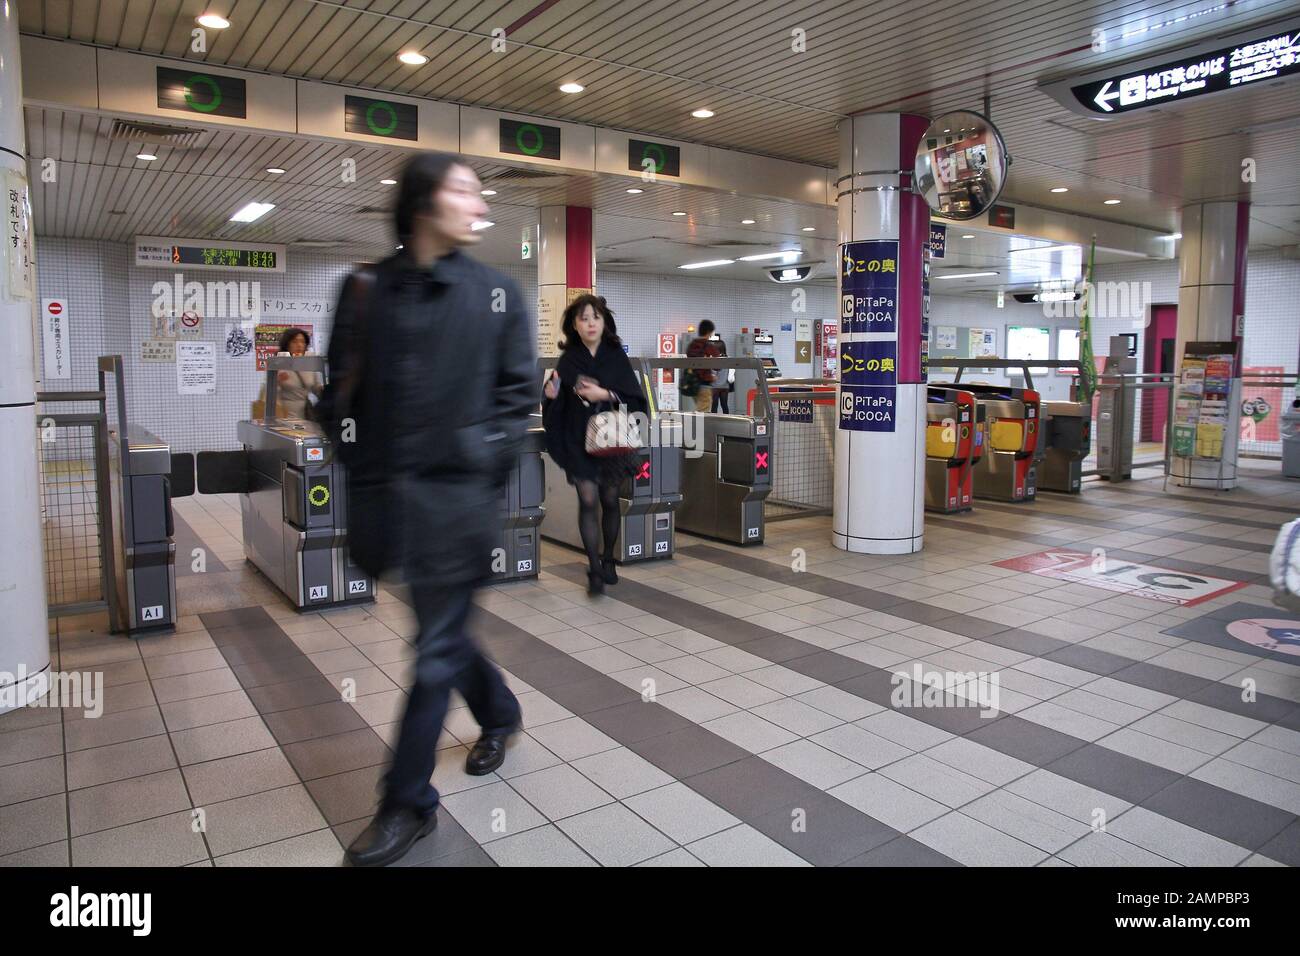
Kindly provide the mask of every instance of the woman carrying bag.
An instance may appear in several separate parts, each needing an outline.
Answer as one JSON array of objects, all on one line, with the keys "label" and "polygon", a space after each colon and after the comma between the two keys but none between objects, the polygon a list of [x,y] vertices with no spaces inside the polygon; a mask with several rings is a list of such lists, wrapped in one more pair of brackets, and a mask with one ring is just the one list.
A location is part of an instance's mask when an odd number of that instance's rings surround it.
[{"label": "woman carrying bag", "polygon": [[579,501],[579,530],[589,562],[589,594],[603,593],[604,585],[618,583],[613,554],[620,528],[620,488],[624,479],[635,473],[635,451],[643,441],[629,420],[632,413],[646,414],[648,406],[640,384],[618,338],[612,312],[601,297],[585,293],[566,308],[562,323],[563,351],[553,375],[545,383],[543,413],[548,452],[576,488]]}]

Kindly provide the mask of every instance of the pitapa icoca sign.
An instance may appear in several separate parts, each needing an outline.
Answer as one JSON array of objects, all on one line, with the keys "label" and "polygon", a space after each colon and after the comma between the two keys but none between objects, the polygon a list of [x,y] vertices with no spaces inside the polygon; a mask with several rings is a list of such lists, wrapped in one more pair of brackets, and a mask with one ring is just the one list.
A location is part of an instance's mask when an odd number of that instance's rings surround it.
[{"label": "pitapa icoca sign", "polygon": [[996,566],[1074,582],[1096,588],[1128,594],[1137,597],[1185,606],[1196,605],[1212,598],[1244,587],[1246,583],[1137,563],[1107,559],[1101,554],[1064,550],[1050,550],[996,562]]}]

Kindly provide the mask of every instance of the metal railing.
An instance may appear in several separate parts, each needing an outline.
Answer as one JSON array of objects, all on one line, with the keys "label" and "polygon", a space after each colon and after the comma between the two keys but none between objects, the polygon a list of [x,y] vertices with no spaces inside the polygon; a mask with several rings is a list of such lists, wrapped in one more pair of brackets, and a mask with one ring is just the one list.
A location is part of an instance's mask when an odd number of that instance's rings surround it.
[{"label": "metal railing", "polygon": [[834,450],[835,434],[838,424],[836,398],[838,383],[832,380],[779,378],[766,383],[770,399],[774,406],[772,491],[765,503],[765,518],[770,521],[830,514],[833,510]]}]

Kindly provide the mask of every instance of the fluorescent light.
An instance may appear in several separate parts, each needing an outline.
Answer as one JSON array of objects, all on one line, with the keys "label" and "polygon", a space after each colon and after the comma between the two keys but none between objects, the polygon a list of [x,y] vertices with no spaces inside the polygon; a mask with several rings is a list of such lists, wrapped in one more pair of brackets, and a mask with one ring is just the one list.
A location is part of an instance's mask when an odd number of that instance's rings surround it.
[{"label": "fluorescent light", "polygon": [[997,271],[979,271],[981,272],[958,273],[933,276],[934,278],[943,279],[947,279],[970,278],[988,276],[995,276],[999,274]]},{"label": "fluorescent light", "polygon": [[1177,240],[1182,238],[1182,233],[1174,233],[1167,235],[1161,236],[1158,238],[1172,240]]},{"label": "fluorescent light", "polygon": [[250,202],[240,209],[231,217],[230,221],[247,223],[255,221],[275,207],[273,203],[254,202]]},{"label": "fluorescent light", "polygon": [[1117,199],[1108,199],[1104,200],[1104,204],[1109,205],[1116,205],[1121,203],[1121,200]]},{"label": "fluorescent light", "polygon": [[204,13],[196,18],[196,22],[207,28],[221,30],[229,27],[230,23],[226,18],[214,13]]},{"label": "fluorescent light", "polygon": [[635,195],[640,194],[644,191],[640,188],[633,187],[625,189],[628,194]]},{"label": "fluorescent light", "polygon": [[495,225],[495,223],[491,221],[479,220],[481,221],[474,221],[471,226],[472,231],[480,231],[491,227]]},{"label": "fluorescent light", "polygon": [[691,115],[696,118],[704,119],[713,117],[715,115],[713,111],[701,108],[693,111]]},{"label": "fluorescent light", "polygon": [[1065,193],[1070,190],[1066,187],[1055,187],[1051,188],[1050,192],[1055,193]]},{"label": "fluorescent light", "polygon": [[675,211],[671,213],[675,217],[683,217],[688,214],[684,211]]},{"label": "fluorescent light", "polygon": [[1043,302],[1054,302],[1075,300],[1077,294],[1072,291],[1056,290],[1058,291],[1045,291],[1034,294],[1034,301]]},{"label": "fluorescent light", "polygon": [[740,257],[739,261],[759,261],[777,258],[783,258],[792,255],[797,257],[800,253],[799,249],[779,252],[753,255]]},{"label": "fluorescent light", "polygon": [[742,224],[748,225],[755,224],[755,220],[749,218],[741,220]]},{"label": "fluorescent light", "polygon": [[493,189],[482,189],[479,193],[483,196],[493,196],[497,194],[497,191]]},{"label": "fluorescent light", "polygon": [[584,91],[585,87],[582,85],[575,82],[563,83],[559,88],[560,91],[567,94],[576,94]]},{"label": "fluorescent light", "polygon": [[136,159],[149,162],[157,160],[157,155],[142,152],[136,155]]},{"label": "fluorescent light", "polygon": [[965,234],[960,237],[965,240],[970,240],[975,238],[975,234]]},{"label": "fluorescent light", "polygon": [[287,171],[283,168],[275,167],[268,167],[265,171],[270,174],[274,174],[276,175],[283,174]]},{"label": "fluorescent light", "polygon": [[383,185],[389,186],[396,185],[397,181],[390,178],[382,179],[379,182]]},{"label": "fluorescent light", "polygon": [[678,267],[682,269],[696,269],[733,264],[734,260],[728,259],[721,259],[685,264]]},{"label": "fluorescent light", "polygon": [[812,226],[808,226],[806,227],[802,227],[802,231],[809,232],[815,231],[816,227]]},{"label": "fluorescent light", "polygon": [[407,65],[418,66],[423,65],[428,62],[428,57],[416,51],[404,51],[398,55],[398,60]]}]

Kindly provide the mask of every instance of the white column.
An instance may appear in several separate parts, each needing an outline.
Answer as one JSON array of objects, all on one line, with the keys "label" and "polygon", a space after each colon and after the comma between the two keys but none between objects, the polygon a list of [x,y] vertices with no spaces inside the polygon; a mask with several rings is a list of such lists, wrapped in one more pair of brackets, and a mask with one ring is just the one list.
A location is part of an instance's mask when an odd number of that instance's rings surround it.
[{"label": "white column", "polygon": [[[30,200],[26,170],[17,3],[0,1],[0,183],[4,200],[3,250],[0,254],[0,449],[0,498],[4,511],[5,540],[0,548],[0,713],[46,692],[50,662],[40,514],[35,407],[33,312],[35,295],[35,270],[28,215]],[[15,211],[20,224],[14,227]]]},{"label": "white column", "polygon": [[1229,413],[1224,435],[1222,471],[1217,461],[1171,457],[1170,474],[1175,484],[1185,487],[1232,488],[1236,486],[1241,374],[1242,359],[1239,321],[1244,313],[1245,269],[1248,241],[1249,203],[1226,201],[1192,205],[1182,208],[1181,225],[1179,295],[1175,352],[1176,369],[1181,366],[1186,342],[1238,342],[1238,354],[1228,406]]},{"label": "white column", "polygon": [[539,209],[538,266],[538,355],[542,357],[559,355],[557,344],[561,336],[561,323],[563,312],[572,298],[595,290],[595,262],[591,209],[585,207],[547,206]]},{"label": "white column", "polygon": [[927,123],[920,117],[896,114],[861,114],[841,121],[838,197],[840,352],[839,420],[836,435],[832,540],[836,548],[875,555],[919,552],[923,543],[925,391],[922,346],[925,319],[923,287],[928,249],[928,210],[923,200],[909,191],[915,149]]}]

